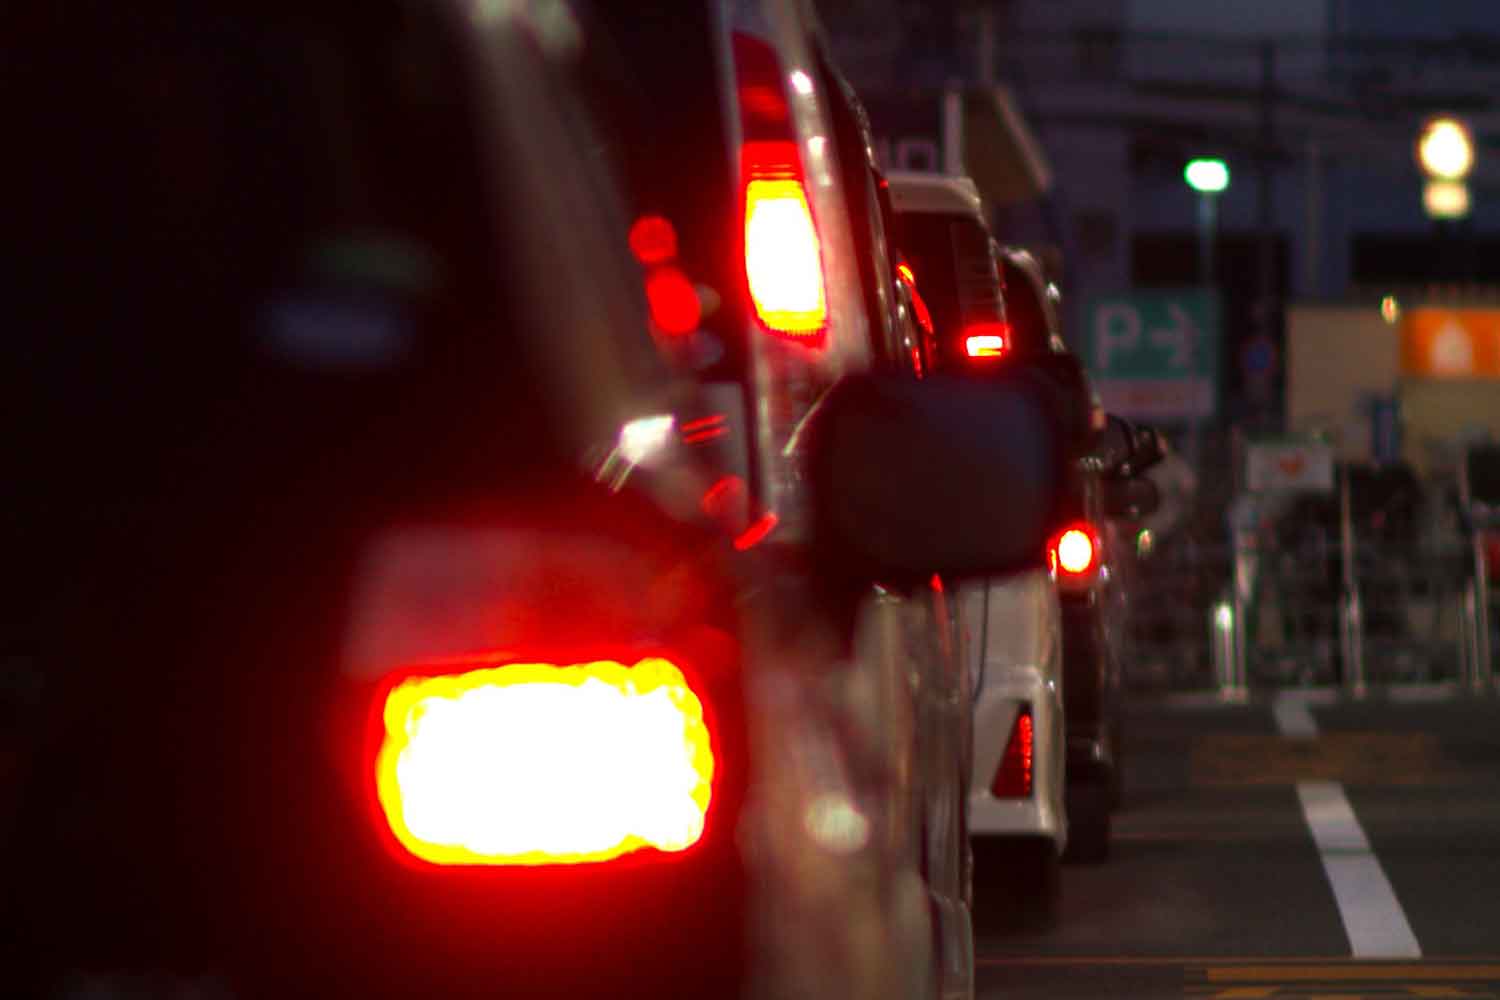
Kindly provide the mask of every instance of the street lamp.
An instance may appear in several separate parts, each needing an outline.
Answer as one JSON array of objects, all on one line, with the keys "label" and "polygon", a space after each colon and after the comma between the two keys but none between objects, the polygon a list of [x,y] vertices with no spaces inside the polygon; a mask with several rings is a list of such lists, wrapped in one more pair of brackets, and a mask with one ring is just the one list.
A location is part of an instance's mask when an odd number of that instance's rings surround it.
[{"label": "street lamp", "polygon": [[1428,180],[1424,186],[1423,203],[1425,211],[1430,218],[1444,220],[1459,219],[1467,217],[1470,211],[1470,198],[1467,186],[1460,181]]},{"label": "street lamp", "polygon": [[1184,167],[1184,177],[1188,185],[1199,193],[1198,233],[1200,281],[1205,286],[1211,286],[1213,282],[1213,242],[1216,228],[1218,196],[1229,187],[1230,173],[1227,165],[1222,159],[1194,159]]},{"label": "street lamp", "polygon": [[1221,159],[1196,159],[1189,162],[1184,169],[1184,176],[1189,186],[1200,193],[1209,194],[1222,193],[1229,185],[1230,176],[1227,164]]},{"label": "street lamp", "polygon": [[1424,211],[1433,219],[1457,219],[1466,217],[1470,210],[1470,197],[1465,181],[1473,169],[1475,158],[1474,143],[1469,129],[1461,120],[1440,115],[1425,122],[1419,135],[1416,147],[1417,160],[1427,177],[1423,194]]},{"label": "street lamp", "polygon": [[1461,182],[1470,174],[1474,163],[1474,147],[1469,129],[1459,120],[1449,117],[1436,117],[1426,122],[1419,136],[1417,147],[1418,161],[1429,177],[1438,180]]}]

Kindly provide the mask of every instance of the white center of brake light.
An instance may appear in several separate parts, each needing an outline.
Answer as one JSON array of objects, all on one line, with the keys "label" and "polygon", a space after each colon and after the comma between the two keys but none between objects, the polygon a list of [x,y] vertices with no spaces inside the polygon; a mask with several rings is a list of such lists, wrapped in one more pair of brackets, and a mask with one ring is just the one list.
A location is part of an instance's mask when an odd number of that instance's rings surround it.
[{"label": "white center of brake light", "polygon": [[628,668],[612,661],[576,665],[514,664],[447,676],[412,678],[391,690],[384,707],[385,739],[376,764],[377,791],[393,834],[415,857],[439,864],[547,864],[605,860],[644,847],[680,852],[702,838],[711,788],[713,757],[700,703],[675,665],[653,658]]}]

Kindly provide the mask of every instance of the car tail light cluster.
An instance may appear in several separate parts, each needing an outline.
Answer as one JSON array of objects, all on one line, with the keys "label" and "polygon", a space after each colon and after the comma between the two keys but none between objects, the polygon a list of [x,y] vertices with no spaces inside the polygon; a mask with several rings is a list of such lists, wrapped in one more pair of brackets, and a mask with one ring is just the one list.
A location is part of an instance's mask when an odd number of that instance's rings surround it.
[{"label": "car tail light cluster", "polygon": [[436,864],[527,865],[603,861],[646,847],[671,852],[687,849],[702,837],[712,789],[714,757],[701,703],[680,669],[667,659],[650,658],[628,666],[611,660],[577,664],[511,663],[440,675],[407,677],[389,688],[383,700],[381,744],[375,762],[376,790],[385,819],[398,841],[416,858]]},{"label": "car tail light cluster", "polygon": [[1092,582],[1099,569],[1102,559],[1102,541],[1098,532],[1089,524],[1079,523],[1068,527],[1054,536],[1049,544],[1048,553],[1049,566],[1054,579],[1063,584],[1087,584]]},{"label": "car tail light cluster", "polygon": [[719,544],[706,535],[674,540],[668,523],[637,523],[627,496],[616,494],[608,502],[537,515],[533,527],[473,527],[466,521],[393,530],[373,543],[354,595],[343,673],[353,683],[365,729],[358,783],[378,832],[397,858],[437,866],[528,866],[597,863],[643,852],[680,855],[713,836],[717,814],[736,809],[743,786],[743,721],[731,585],[709,555]]},{"label": "car tail light cluster", "polygon": [[1003,757],[991,785],[991,793],[999,798],[1030,798],[1033,789],[1034,741],[1034,725],[1031,708],[1024,705],[1015,718]]},{"label": "car tail light cluster", "polygon": [[786,101],[784,73],[772,47],[743,34],[736,34],[734,47],[744,134],[742,153],[744,265],[748,289],[759,323],[769,332],[807,344],[820,344],[828,322],[828,307],[820,239],[808,197],[801,158]]}]

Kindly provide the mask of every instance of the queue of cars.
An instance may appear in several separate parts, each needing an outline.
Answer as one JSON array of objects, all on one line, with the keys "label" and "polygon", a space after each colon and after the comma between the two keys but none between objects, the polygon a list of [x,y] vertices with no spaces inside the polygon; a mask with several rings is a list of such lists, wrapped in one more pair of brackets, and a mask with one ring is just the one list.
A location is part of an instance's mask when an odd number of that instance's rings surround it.
[{"label": "queue of cars", "polygon": [[[1036,678],[1010,700],[1055,728],[1059,604],[1045,560],[1067,523],[1080,455],[1053,387],[1022,372],[973,379],[950,365],[943,303],[909,259],[857,99],[839,76],[805,0],[677,0],[652,6],[317,0],[290,11],[228,0],[127,12],[107,3],[17,15],[4,37],[17,141],[36,154],[7,164],[19,207],[9,237],[30,250],[17,271],[25,365],[6,366],[6,397],[30,416],[4,430],[23,465],[5,528],[25,615],[15,642],[43,680],[37,709],[17,735],[18,806],[5,815],[8,971],[22,995],[972,996],[970,843],[976,782],[1001,781],[975,724],[992,725],[983,686],[1006,689],[988,645],[1030,629]],[[1032,749],[1002,757],[1035,794]]]},{"label": "queue of cars", "polygon": [[898,241],[918,275],[937,330],[936,369],[984,380],[1030,374],[1049,386],[1075,467],[1067,483],[1064,516],[1049,546],[1049,568],[971,587],[964,602],[976,641],[975,767],[970,790],[971,833],[1003,843],[998,865],[1032,868],[1043,886],[1057,885],[1047,870],[1066,852],[1078,860],[1101,861],[1108,853],[1111,811],[1120,803],[1123,593],[1109,567],[1107,521],[1150,513],[1152,487],[1134,477],[1160,455],[1152,434],[1137,443],[1134,431],[1100,411],[1081,363],[1064,345],[1058,315],[1058,293],[1033,255],[1019,248],[1003,247],[992,237],[977,188],[967,177],[916,173],[891,175],[891,193],[899,218]]}]

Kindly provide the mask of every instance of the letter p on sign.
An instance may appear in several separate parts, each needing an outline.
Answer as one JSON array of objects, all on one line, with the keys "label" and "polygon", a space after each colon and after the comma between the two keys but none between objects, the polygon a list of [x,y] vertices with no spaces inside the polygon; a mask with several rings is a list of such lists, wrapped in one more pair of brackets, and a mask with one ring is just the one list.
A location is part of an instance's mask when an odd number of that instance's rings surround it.
[{"label": "letter p on sign", "polygon": [[1117,353],[1129,354],[1138,348],[1141,340],[1142,324],[1139,310],[1133,305],[1126,302],[1103,306],[1095,312],[1095,367],[1098,372],[1109,372],[1112,368],[1112,360]]}]

